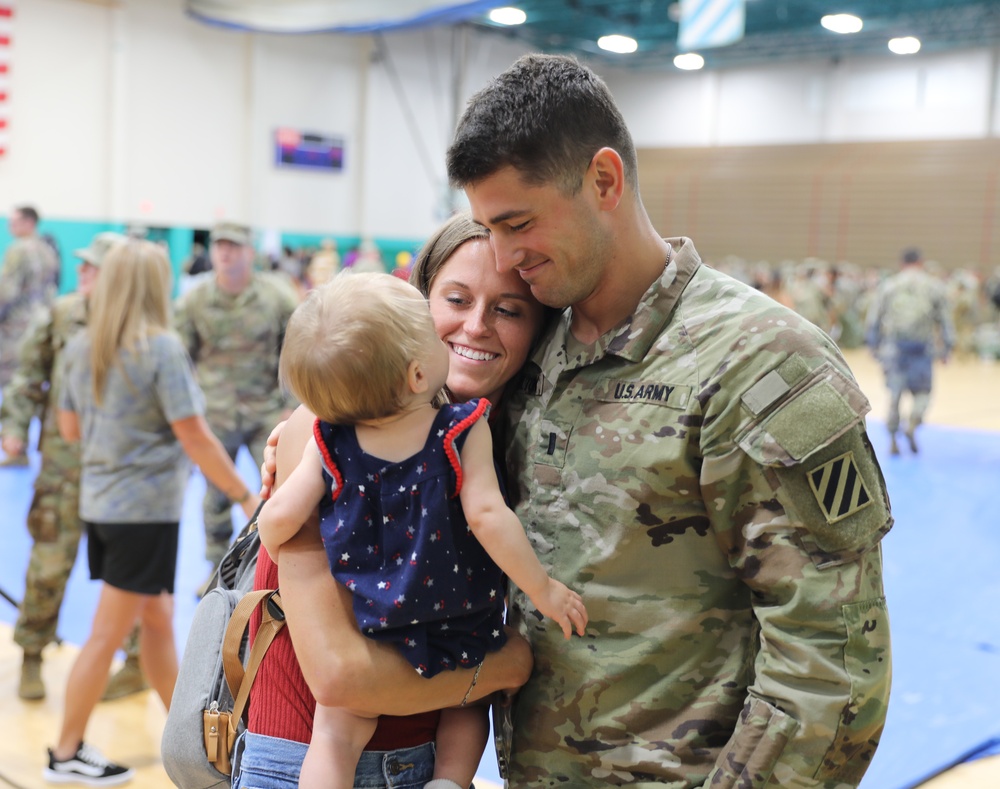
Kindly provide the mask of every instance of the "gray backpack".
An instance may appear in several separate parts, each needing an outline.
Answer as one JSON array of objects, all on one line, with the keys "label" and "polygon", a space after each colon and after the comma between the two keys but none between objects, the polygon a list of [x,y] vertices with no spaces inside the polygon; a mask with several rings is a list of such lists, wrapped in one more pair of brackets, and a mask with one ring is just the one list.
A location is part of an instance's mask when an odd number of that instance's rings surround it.
[{"label": "gray backpack", "polygon": [[[181,789],[208,789],[229,787],[234,743],[239,733],[244,730],[249,691],[261,659],[274,636],[285,623],[276,590],[252,590],[260,542],[255,515],[234,542],[220,564],[210,590],[196,606],[164,729],[161,745],[163,765],[171,781]],[[250,617],[259,606],[262,610],[262,621],[252,649],[247,649],[247,629]]]}]

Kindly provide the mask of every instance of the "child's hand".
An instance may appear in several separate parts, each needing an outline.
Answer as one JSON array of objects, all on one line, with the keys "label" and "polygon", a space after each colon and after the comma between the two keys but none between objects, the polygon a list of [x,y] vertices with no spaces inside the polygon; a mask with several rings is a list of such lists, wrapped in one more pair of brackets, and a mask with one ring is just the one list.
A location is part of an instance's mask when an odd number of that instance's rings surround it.
[{"label": "child's hand", "polygon": [[560,582],[549,578],[544,590],[532,601],[542,614],[550,618],[559,624],[567,640],[571,638],[574,628],[579,636],[583,636],[588,619],[588,615],[580,595],[570,589]]}]

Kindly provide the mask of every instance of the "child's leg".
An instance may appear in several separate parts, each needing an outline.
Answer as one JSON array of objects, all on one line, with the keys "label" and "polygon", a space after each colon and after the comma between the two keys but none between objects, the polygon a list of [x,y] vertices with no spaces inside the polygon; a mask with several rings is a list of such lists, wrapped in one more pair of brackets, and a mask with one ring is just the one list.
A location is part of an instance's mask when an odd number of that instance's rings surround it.
[{"label": "child's leg", "polygon": [[310,743],[300,773],[299,789],[352,789],[358,761],[366,745],[375,731],[377,717],[363,717],[345,709],[328,707],[317,704]]},{"label": "child's leg", "polygon": [[461,789],[468,789],[475,775],[488,739],[489,729],[489,704],[444,709],[442,712],[436,735],[436,751],[433,781],[425,786],[435,789],[455,789],[447,783],[436,783],[440,781],[451,781]]}]

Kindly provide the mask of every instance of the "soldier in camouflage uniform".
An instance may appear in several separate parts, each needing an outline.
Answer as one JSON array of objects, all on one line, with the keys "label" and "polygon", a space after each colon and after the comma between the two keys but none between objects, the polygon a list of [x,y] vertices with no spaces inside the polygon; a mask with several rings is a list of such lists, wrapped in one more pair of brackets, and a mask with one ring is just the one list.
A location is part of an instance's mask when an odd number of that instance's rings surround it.
[{"label": "soldier in camouflage uniform", "polygon": [[[260,460],[269,431],[288,414],[290,401],[280,390],[277,377],[278,361],[285,326],[298,301],[294,289],[283,274],[253,272],[254,252],[250,228],[232,223],[219,223],[209,234],[213,276],[199,283],[179,299],[175,308],[175,326],[197,368],[198,381],[207,399],[206,417],[212,430],[234,460],[241,446],[246,446],[255,459]],[[227,549],[233,530],[230,499],[208,482],[203,506],[207,559],[216,566]]]},{"label": "soldier in camouflage uniform", "polygon": [[515,508],[542,561],[558,579],[580,592],[591,616],[586,636],[567,643],[518,590],[511,590],[511,621],[531,640],[536,664],[531,678],[496,724],[510,787],[817,787],[856,788],[876,749],[885,719],[890,679],[890,638],[882,582],[880,540],[892,525],[886,489],[863,423],[869,406],[833,342],[809,322],[745,285],[702,264],[689,238],[660,238],[640,202],[634,144],[604,82],[570,58],[529,54],[471,99],[448,153],[449,177],[467,192],[475,219],[489,228],[499,270],[516,269],[542,304],[569,308],[543,339],[510,400],[509,481]]},{"label": "soldier in camouflage uniform", "polygon": [[[42,650],[55,639],[59,611],[83,531],[78,512],[80,461],[79,445],[66,442],[59,433],[54,405],[58,400],[61,383],[57,374],[59,358],[67,341],[87,323],[87,299],[95,281],[103,255],[124,237],[114,232],[97,235],[88,248],[75,251],[79,259],[77,292],[58,297],[51,308],[38,314],[25,335],[20,351],[20,366],[4,391],[0,414],[3,450],[10,456],[23,452],[31,419],[39,412],[43,422],[39,441],[42,463],[34,484],[34,494],[27,517],[27,527],[33,541],[25,581],[25,592],[13,635],[24,654],[18,693],[23,700],[44,699],[45,690],[41,674]],[[138,665],[138,644],[134,634],[126,642],[126,665],[111,678],[105,698],[116,698],[147,687]]]},{"label": "soldier in camouflage uniform", "polygon": [[891,454],[899,454],[897,435],[901,425],[900,405],[904,392],[910,392],[912,401],[904,432],[912,453],[919,452],[915,437],[916,429],[922,422],[930,401],[934,358],[939,356],[943,363],[947,361],[954,346],[955,336],[944,284],[924,270],[922,254],[916,249],[908,249],[902,254],[902,269],[880,285],[868,314],[866,337],[868,345],[882,362],[890,397],[887,425],[891,438]]},{"label": "soldier in camouflage uniform", "polygon": [[[0,271],[0,388],[7,386],[18,366],[18,349],[25,332],[35,315],[49,306],[56,294],[59,262],[53,249],[36,232],[39,219],[37,211],[28,205],[14,209],[8,219],[8,227],[14,240],[6,251]],[[28,466],[27,456],[22,447],[21,451],[8,456],[0,465],[9,466]]]}]

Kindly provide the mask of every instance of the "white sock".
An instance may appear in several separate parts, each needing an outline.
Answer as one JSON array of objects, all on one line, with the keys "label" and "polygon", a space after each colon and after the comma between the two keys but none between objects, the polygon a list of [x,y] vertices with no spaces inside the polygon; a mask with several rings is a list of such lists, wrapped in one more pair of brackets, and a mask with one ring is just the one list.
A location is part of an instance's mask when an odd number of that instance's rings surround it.
[{"label": "white sock", "polygon": [[424,789],[464,789],[459,784],[449,779],[434,779],[426,784],[425,784]]}]

